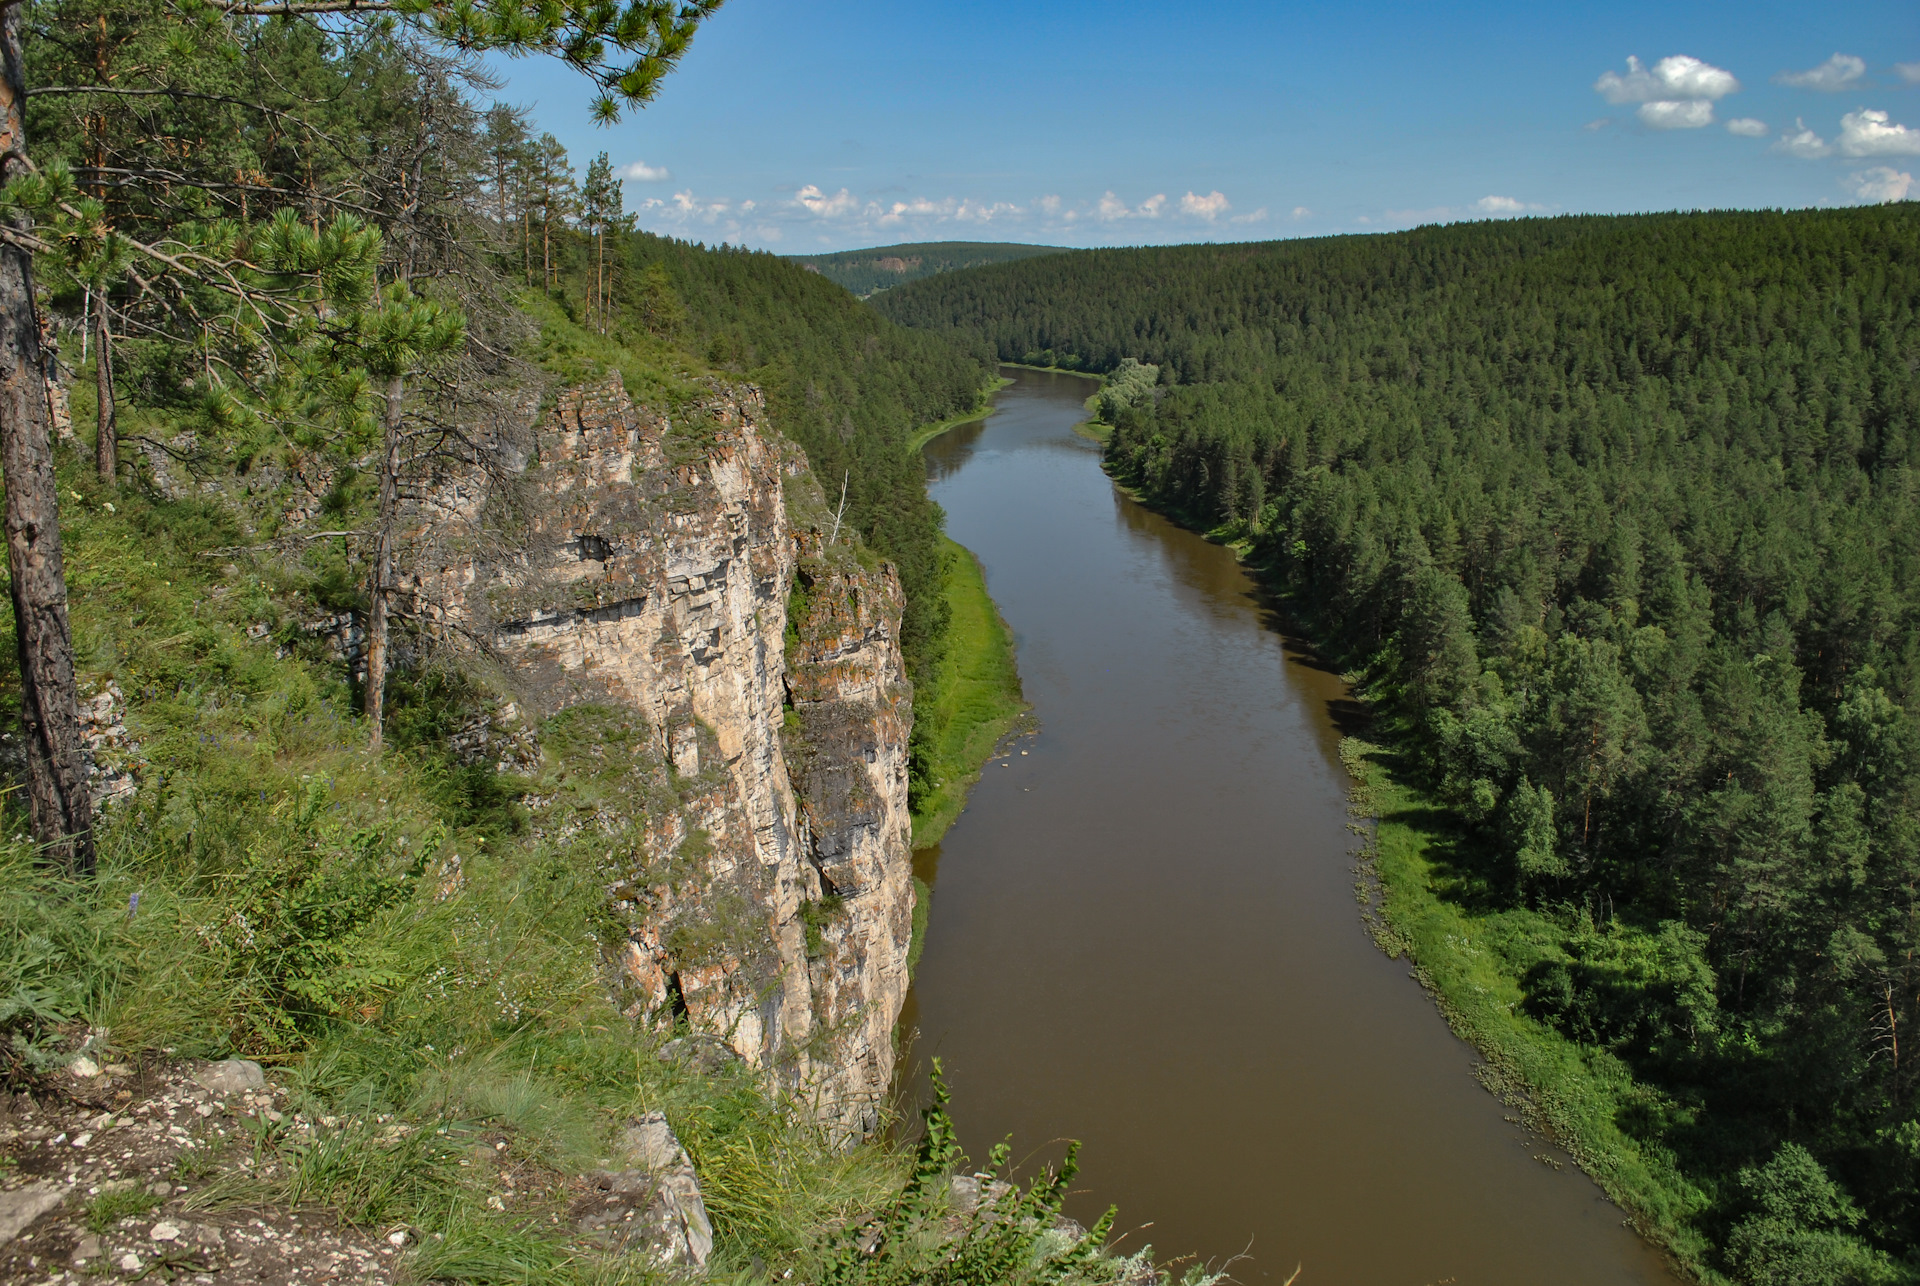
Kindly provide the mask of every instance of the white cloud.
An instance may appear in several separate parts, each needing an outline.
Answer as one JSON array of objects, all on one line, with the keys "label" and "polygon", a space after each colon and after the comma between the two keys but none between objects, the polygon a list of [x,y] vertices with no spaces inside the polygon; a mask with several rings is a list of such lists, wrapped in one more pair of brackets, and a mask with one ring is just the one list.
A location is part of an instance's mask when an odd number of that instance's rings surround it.
[{"label": "white cloud", "polygon": [[1291,212],[1291,217],[1297,220],[1305,219],[1312,216],[1313,212],[1310,208],[1303,206],[1296,206]]},{"label": "white cloud", "polygon": [[844,187],[831,196],[826,195],[817,185],[807,184],[796,193],[795,202],[817,218],[834,218],[843,216],[860,208],[860,202]]},{"label": "white cloud", "polygon": [[1591,131],[1596,131],[1605,128],[1613,123],[1613,118],[1609,117],[1602,117],[1587,122],[1583,127],[1584,130]]},{"label": "white cloud", "polygon": [[1909,84],[1920,84],[1920,62],[1894,64],[1894,69],[1901,79]]},{"label": "white cloud", "polygon": [[1768,132],[1768,127],[1764,122],[1755,118],[1737,118],[1726,121],[1727,132],[1744,137],[1765,137]]},{"label": "white cloud", "polygon": [[1217,189],[1204,196],[1189,191],[1178,201],[1181,213],[1212,222],[1231,208],[1228,198]]},{"label": "white cloud", "polygon": [[1832,147],[1801,120],[1796,119],[1794,133],[1783,134],[1775,145],[1774,150],[1803,159],[1815,159],[1832,154]]},{"label": "white cloud", "polygon": [[1842,129],[1836,145],[1843,154],[1853,157],[1885,155],[1920,155],[1920,129],[1913,129],[1890,121],[1888,112],[1864,109],[1842,116]]},{"label": "white cloud", "polygon": [[637,160],[617,170],[617,177],[626,180],[645,182],[665,181],[671,178],[669,170],[664,167],[649,166],[643,161]]},{"label": "white cloud", "polygon": [[1528,208],[1525,204],[1511,197],[1495,195],[1488,195],[1475,202],[1475,208],[1482,213],[1493,214],[1514,214],[1522,212]]},{"label": "white cloud", "polygon": [[1778,83],[1792,87],[1827,92],[1840,92],[1851,88],[1865,76],[1866,62],[1859,57],[1836,52],[1819,66],[1801,72],[1781,72],[1774,78]]},{"label": "white cloud", "polygon": [[1714,121],[1713,103],[1705,99],[1657,100],[1642,103],[1637,110],[1638,118],[1650,128],[1663,130],[1703,128]]},{"label": "white cloud", "polygon": [[1878,166],[1851,174],[1846,185],[1852,194],[1863,201],[1882,203],[1903,201],[1916,194],[1912,173],[1897,171],[1889,166]]},{"label": "white cloud", "polygon": [[1269,217],[1268,209],[1263,206],[1253,211],[1230,217],[1229,222],[1235,224],[1249,224],[1263,222]]},{"label": "white cloud", "polygon": [[1730,72],[1689,56],[1677,55],[1660,59],[1651,70],[1645,68],[1636,57],[1628,57],[1628,73],[1624,76],[1610,70],[1599,77],[1592,87],[1612,104],[1645,103],[1680,100],[1716,100],[1739,90],[1740,84]]},{"label": "white cloud", "polygon": [[1130,207],[1112,191],[1108,189],[1091,210],[1086,212],[1088,216],[1103,222],[1111,222],[1133,218],[1158,219],[1166,205],[1168,197],[1163,193],[1155,194],[1142,202],[1136,207]]}]

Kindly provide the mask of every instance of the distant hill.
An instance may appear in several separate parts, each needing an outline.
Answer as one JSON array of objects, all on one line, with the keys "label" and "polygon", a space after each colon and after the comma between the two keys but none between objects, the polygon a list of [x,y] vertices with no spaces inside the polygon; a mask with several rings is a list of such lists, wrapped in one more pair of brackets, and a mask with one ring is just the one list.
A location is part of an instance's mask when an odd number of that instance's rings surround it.
[{"label": "distant hill", "polygon": [[1065,252],[1064,247],[1003,243],[942,242],[889,246],[829,254],[789,256],[793,261],[827,277],[862,299],[900,283],[959,269]]}]

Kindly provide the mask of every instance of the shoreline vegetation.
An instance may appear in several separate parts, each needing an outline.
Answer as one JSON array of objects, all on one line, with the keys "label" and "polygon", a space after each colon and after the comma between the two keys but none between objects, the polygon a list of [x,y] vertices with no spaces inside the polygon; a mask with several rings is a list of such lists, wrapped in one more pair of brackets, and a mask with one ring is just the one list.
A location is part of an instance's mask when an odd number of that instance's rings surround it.
[{"label": "shoreline vegetation", "polygon": [[1372,885],[1363,915],[1376,942],[1392,959],[1406,958],[1454,1032],[1483,1058],[1475,1077],[1502,1102],[1518,1110],[1525,1125],[1564,1150],[1683,1276],[1705,1282],[1725,1281],[1705,1261],[1711,1247],[1687,1220],[1707,1205],[1705,1194],[1678,1171],[1671,1156],[1645,1149],[1615,1124],[1624,1113],[1666,1106],[1658,1089],[1636,1082],[1628,1068],[1608,1051],[1576,1042],[1520,1012],[1525,1000],[1523,972],[1511,962],[1551,931],[1538,914],[1524,909],[1475,915],[1445,895],[1460,879],[1445,856],[1470,840],[1446,824],[1444,807],[1397,772],[1394,751],[1350,736],[1341,740],[1340,758],[1351,779],[1350,812],[1369,831],[1360,856],[1363,897]]},{"label": "shoreline vegetation", "polygon": [[1022,693],[1011,632],[988,593],[983,570],[972,552],[943,535],[949,559],[944,591],[952,613],[948,649],[932,676],[934,690],[918,713],[933,726],[915,732],[930,771],[930,782],[914,804],[912,846],[915,852],[936,845],[965,807],[968,793],[997,745],[1029,709]]},{"label": "shoreline vegetation", "polygon": [[982,388],[978,405],[972,409],[950,417],[924,425],[913,432],[908,438],[907,447],[908,454],[917,454],[931,441],[947,432],[964,424],[976,422],[985,418],[992,413],[991,396],[1012,382],[1004,377],[997,377]]}]

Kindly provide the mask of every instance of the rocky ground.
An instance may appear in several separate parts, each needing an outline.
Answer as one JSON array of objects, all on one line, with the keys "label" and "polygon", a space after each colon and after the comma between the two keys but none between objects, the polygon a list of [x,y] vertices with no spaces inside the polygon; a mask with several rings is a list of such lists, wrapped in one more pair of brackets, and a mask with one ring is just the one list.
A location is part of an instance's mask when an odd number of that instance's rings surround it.
[{"label": "rocky ground", "polygon": [[[279,1201],[289,1154],[345,1124],[327,1116],[311,1121],[252,1062],[170,1063],[150,1067],[96,1066],[84,1057],[30,1093],[0,1093],[0,1283],[44,1284],[144,1280],[250,1286],[332,1282],[387,1283],[400,1279],[418,1233],[409,1227],[351,1227],[325,1208]],[[460,1139],[458,1165],[492,1195],[490,1208],[545,1223],[570,1223],[583,1248],[653,1255],[658,1263],[699,1271],[711,1249],[711,1232],[690,1163],[661,1116],[640,1117],[629,1129],[623,1168],[570,1178],[518,1160],[504,1133],[481,1131]],[[401,1139],[410,1127],[383,1120],[371,1124]]]},{"label": "rocky ground", "polygon": [[[237,1203],[204,1210],[194,1199],[223,1177],[254,1166],[254,1142],[274,1126],[301,1126],[286,1110],[285,1093],[268,1084],[255,1063],[230,1062],[140,1069],[113,1064],[93,1075],[69,1075],[34,1094],[0,1095],[0,1282],[70,1283],[102,1277],[207,1283],[388,1282],[408,1235],[342,1227],[323,1212]],[[89,1060],[77,1060],[79,1073],[93,1069]]]}]

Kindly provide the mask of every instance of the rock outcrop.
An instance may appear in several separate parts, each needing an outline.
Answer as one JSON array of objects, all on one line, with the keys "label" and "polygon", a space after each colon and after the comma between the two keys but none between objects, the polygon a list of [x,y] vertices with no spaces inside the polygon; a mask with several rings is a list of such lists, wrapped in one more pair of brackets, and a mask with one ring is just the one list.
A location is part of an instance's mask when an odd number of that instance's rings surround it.
[{"label": "rock outcrop", "polygon": [[[851,1136],[872,1128],[892,1074],[892,1029],[905,996],[912,901],[906,780],[911,698],[897,641],[903,600],[894,569],[828,532],[832,520],[799,451],[768,431],[757,391],[725,389],[668,417],[633,404],[618,381],[565,394],[536,428],[527,463],[511,479],[449,481],[438,507],[466,521],[437,523],[436,553],[410,588],[420,615],[446,636],[481,641],[524,710],[606,774],[610,787],[591,815],[535,813],[549,833],[604,835],[609,889],[630,926],[623,960],[636,1018],[662,1024],[679,1015],[815,1103],[822,1119]],[[495,717],[482,753],[527,740]],[[495,533],[485,541],[448,538],[454,529]]]}]

